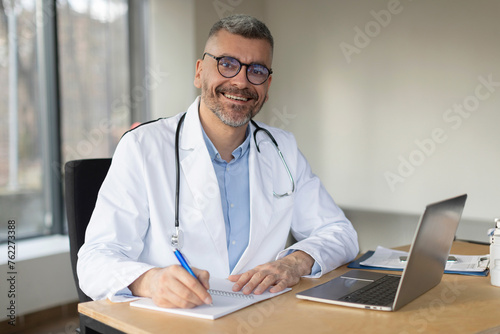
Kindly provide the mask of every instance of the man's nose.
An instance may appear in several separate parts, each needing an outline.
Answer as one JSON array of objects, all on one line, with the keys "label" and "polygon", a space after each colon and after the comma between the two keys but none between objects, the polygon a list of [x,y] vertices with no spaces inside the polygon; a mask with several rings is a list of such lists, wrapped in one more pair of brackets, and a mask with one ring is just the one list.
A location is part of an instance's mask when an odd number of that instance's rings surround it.
[{"label": "man's nose", "polygon": [[239,87],[247,87],[252,84],[248,81],[247,76],[247,66],[243,64],[239,72],[235,77],[231,78],[231,82],[235,85]]}]

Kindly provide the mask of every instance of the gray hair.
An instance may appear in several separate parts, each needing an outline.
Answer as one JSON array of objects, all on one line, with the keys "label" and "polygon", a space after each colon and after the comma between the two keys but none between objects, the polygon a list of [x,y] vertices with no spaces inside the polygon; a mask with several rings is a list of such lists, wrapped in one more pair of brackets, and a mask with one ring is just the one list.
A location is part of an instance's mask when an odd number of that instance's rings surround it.
[{"label": "gray hair", "polygon": [[211,29],[208,37],[209,39],[218,32],[223,29],[230,33],[251,39],[263,39],[269,42],[272,50],[274,47],[274,41],[270,31],[264,23],[252,16],[240,14],[236,14],[223,18],[214,24]]}]

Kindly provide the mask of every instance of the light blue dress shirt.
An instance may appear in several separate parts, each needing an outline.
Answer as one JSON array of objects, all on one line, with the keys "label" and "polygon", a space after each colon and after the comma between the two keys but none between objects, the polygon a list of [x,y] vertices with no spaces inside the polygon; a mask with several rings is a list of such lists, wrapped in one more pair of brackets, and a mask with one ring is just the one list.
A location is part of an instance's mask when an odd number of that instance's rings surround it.
[{"label": "light blue dress shirt", "polygon": [[203,129],[203,134],[206,145],[213,164],[218,181],[221,196],[221,200],[225,225],[230,271],[231,272],[248,246],[250,226],[250,205],[249,182],[249,172],[248,161],[250,145],[250,140],[249,129],[247,128],[246,138],[244,142],[232,152],[233,158],[229,163],[222,159],[219,153]]}]

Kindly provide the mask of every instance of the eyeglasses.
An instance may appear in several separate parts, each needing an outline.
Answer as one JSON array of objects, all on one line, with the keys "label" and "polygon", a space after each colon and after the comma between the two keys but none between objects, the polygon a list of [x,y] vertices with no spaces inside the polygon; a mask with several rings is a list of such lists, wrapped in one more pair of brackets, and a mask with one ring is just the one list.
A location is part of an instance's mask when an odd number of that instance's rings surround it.
[{"label": "eyeglasses", "polygon": [[203,60],[206,54],[217,61],[217,68],[219,72],[223,77],[227,78],[231,78],[236,76],[240,71],[243,65],[247,67],[246,76],[249,82],[255,85],[260,85],[264,83],[269,77],[273,72],[265,66],[260,64],[246,64],[242,63],[238,60],[232,57],[226,56],[216,57],[209,53],[205,52],[202,58]]}]

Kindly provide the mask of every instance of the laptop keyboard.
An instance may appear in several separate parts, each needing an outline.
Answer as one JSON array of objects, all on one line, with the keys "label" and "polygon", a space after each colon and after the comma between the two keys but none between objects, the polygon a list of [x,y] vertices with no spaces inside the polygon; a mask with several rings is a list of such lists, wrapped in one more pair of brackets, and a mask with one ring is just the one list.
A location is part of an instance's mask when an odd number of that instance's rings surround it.
[{"label": "laptop keyboard", "polygon": [[339,299],[342,301],[364,304],[384,306],[390,304],[394,300],[398,285],[400,280],[400,276],[387,275],[375,281],[370,284],[347,295]]}]

